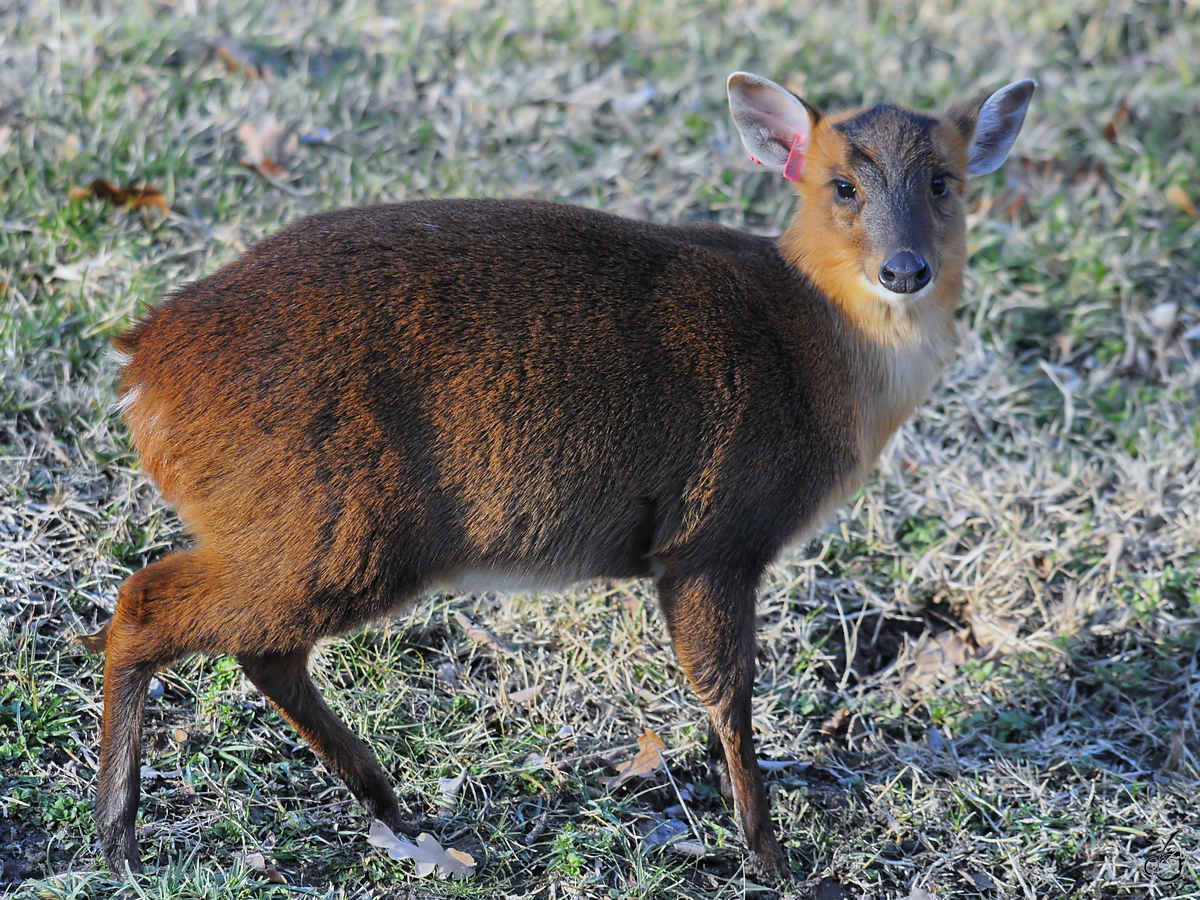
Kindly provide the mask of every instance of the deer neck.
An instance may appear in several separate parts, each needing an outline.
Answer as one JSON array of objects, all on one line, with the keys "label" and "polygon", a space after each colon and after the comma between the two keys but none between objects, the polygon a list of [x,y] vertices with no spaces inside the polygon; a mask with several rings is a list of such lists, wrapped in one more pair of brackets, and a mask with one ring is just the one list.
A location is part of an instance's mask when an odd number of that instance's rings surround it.
[{"label": "deer neck", "polygon": [[864,277],[856,260],[818,260],[806,247],[799,229],[791,228],[779,239],[781,253],[807,276],[832,305],[842,321],[854,359],[853,370],[860,467],[863,478],[897,428],[924,398],[938,373],[950,357],[958,339],[953,314],[962,289],[962,266],[955,253],[934,282],[916,294],[896,295]]}]

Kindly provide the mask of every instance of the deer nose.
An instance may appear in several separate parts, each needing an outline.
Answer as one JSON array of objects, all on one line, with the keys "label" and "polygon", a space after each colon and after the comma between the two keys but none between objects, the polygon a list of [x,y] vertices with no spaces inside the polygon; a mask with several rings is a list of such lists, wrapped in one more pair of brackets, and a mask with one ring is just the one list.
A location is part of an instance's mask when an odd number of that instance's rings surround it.
[{"label": "deer nose", "polygon": [[879,282],[887,289],[899,294],[912,293],[918,291],[929,283],[932,277],[931,269],[921,256],[909,250],[904,250],[897,253],[880,267]]}]

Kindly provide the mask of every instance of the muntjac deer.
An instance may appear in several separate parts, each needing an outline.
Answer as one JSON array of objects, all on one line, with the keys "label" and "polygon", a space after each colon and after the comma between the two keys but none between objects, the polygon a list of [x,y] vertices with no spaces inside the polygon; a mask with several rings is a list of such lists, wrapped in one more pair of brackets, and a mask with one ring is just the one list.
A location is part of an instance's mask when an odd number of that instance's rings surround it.
[{"label": "muntjac deer", "polygon": [[328,708],[306,669],[315,643],[388,615],[427,592],[523,583],[544,587],[600,578],[651,577],[681,666],[711,715],[752,868],[769,879],[788,875],[787,859],[774,833],[751,730],[756,591],[765,570],[787,545],[806,539],[864,481],[889,436],[922,398],[953,347],[965,256],[965,179],[1000,167],[1022,124],[1035,84],[1024,80],[935,116],[888,104],[828,117],[764,77],[735,72],[727,83],[733,117],[752,158],[794,182],[800,207],[778,241],[708,225],[661,226],[549,202],[486,200],[417,201],[314,215],[266,239],[219,272],[177,290],[114,344],[124,368],[118,401],[145,469],[176,508],[195,542],[127,578],[107,630],[97,819],[102,850],[117,873],[141,867],[135,837],[144,705],[152,673],[189,653],[233,653],[249,677],[373,815],[397,830],[407,825],[391,785],[371,752]]}]

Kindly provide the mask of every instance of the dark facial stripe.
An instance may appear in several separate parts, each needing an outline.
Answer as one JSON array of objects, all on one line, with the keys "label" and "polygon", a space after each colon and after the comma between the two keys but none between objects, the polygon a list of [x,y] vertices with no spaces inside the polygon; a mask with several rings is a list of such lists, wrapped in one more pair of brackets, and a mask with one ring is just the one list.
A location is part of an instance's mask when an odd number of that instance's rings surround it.
[{"label": "dark facial stripe", "polygon": [[868,164],[886,178],[893,166],[909,167],[922,164],[931,166],[939,163],[931,133],[939,120],[912,111],[887,104],[879,104],[850,119],[836,124],[835,129],[845,136],[849,145],[849,162],[853,165]]}]

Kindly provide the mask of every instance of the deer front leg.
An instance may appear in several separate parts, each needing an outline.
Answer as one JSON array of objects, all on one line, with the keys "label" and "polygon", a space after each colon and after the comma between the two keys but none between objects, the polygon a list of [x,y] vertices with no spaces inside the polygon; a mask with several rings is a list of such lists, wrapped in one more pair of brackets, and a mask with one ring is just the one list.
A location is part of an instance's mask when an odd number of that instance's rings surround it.
[{"label": "deer front leg", "polygon": [[307,670],[311,645],[283,653],[239,654],[237,658],[247,675],[336,775],[344,781],[354,795],[372,814],[395,832],[415,833],[419,829],[415,823],[403,815],[390,782],[369,748],[340,720],[323,699]]},{"label": "deer front leg", "polygon": [[750,867],[761,876],[777,881],[791,878],[786,855],[776,839],[770,817],[769,804],[755,752],[751,727],[751,699],[755,677],[755,619],[756,579],[746,578],[737,583],[707,575],[684,577],[666,575],[658,583],[660,604],[678,657],[696,693],[709,710],[714,729],[724,753],[738,823],[751,854]]}]

